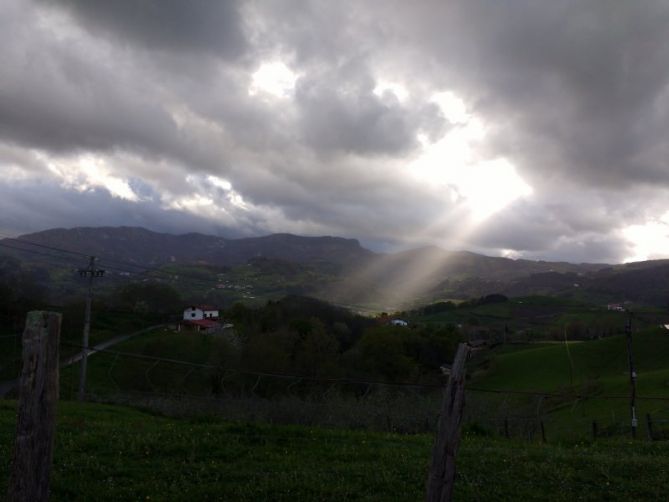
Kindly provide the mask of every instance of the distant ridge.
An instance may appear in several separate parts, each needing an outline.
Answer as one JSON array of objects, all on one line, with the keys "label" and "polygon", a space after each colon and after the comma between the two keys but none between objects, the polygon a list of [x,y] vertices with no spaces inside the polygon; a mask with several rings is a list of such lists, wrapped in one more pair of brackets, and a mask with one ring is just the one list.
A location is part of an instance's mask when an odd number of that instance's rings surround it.
[{"label": "distant ridge", "polygon": [[[470,298],[495,293],[511,296],[540,295],[554,295],[577,298],[599,303],[630,301],[664,307],[669,306],[669,259],[617,265],[538,261],[485,256],[466,251],[446,251],[433,245],[395,253],[379,254],[362,247],[358,240],[331,236],[307,237],[284,233],[256,237],[232,239],[196,233],[188,233],[179,235],[156,232],[139,227],[79,227],[69,229],[52,229],[21,236],[18,240],[70,250],[144,267],[159,267],[171,264],[186,265],[209,265],[231,267],[252,264],[259,273],[271,275],[298,267],[306,267],[300,289],[317,292],[319,297],[342,304],[400,306],[419,301],[424,303],[449,298]],[[45,262],[45,258],[2,248],[3,253],[11,254],[27,262]],[[17,241],[5,240],[8,246],[15,246]],[[285,283],[285,292],[292,289]]]},{"label": "distant ridge", "polygon": [[344,266],[355,260],[364,260],[375,254],[361,246],[357,240],[330,236],[316,237],[305,237],[284,233],[258,237],[231,239],[197,233],[173,234],[155,232],[141,227],[76,227],[69,229],[52,229],[20,236],[19,239],[44,245],[63,248],[141,265],[156,266],[172,262],[185,263],[203,263],[232,266],[245,263],[251,258],[260,256],[302,263],[310,263],[324,261]]}]

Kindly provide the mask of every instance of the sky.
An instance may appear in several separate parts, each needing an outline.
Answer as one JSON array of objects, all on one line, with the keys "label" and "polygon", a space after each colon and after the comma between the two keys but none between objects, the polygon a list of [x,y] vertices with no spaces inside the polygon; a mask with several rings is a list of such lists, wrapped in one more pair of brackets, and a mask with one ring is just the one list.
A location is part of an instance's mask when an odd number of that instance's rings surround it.
[{"label": "sky", "polygon": [[15,235],[56,227],[128,225],[175,233],[200,232],[237,238],[278,232],[354,237],[373,249],[390,251],[425,245],[519,258],[615,263],[669,256],[669,1],[576,0],[330,1],[114,0],[2,0],[0,8],[0,234]]}]

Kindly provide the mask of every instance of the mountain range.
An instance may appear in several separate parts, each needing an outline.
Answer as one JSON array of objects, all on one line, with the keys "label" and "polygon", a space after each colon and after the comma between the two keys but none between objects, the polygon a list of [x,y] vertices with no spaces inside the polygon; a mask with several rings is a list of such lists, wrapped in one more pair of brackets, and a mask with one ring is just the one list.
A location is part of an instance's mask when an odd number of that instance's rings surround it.
[{"label": "mountain range", "polygon": [[[195,233],[177,235],[160,233],[137,227],[79,227],[70,229],[52,229],[0,241],[3,250],[26,262],[55,264],[57,259],[72,258],[81,252],[80,263],[85,266],[84,255],[92,255],[118,270],[136,271],[142,268],[207,267],[256,267],[257,275],[279,274],[275,281],[280,284],[282,270],[289,270],[293,279],[299,275],[298,291],[340,303],[396,307],[448,298],[459,299],[499,293],[514,297],[535,294],[565,296],[599,302],[635,302],[665,307],[669,300],[669,260],[657,260],[618,265],[538,261],[487,256],[465,251],[448,251],[431,246],[395,253],[376,253],[365,248],[356,240],[330,236],[306,237],[288,234],[275,234],[259,237],[232,239]],[[298,275],[295,268],[306,273]]]}]

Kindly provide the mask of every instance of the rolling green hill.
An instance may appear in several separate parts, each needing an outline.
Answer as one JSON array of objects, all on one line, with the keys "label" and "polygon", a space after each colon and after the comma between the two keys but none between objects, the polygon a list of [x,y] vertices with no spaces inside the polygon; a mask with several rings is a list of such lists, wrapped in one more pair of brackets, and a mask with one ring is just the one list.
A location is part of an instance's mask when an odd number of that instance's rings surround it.
[{"label": "rolling green hill", "polygon": [[[533,295],[556,296],[602,305],[611,302],[629,301],[664,308],[669,304],[669,264],[664,260],[617,265],[539,261],[485,256],[465,251],[448,251],[435,247],[423,247],[395,253],[375,253],[361,246],[357,240],[334,237],[304,237],[286,234],[276,234],[260,237],[233,239],[197,234],[171,235],[131,227],[54,229],[0,241],[3,253],[20,259],[59,298],[81,294],[84,284],[75,272],[86,265],[87,255],[95,255],[108,274],[99,286],[104,289],[133,280],[171,281],[170,277],[181,271],[179,286],[189,293],[194,292],[201,297],[212,289],[222,298],[252,302],[259,298],[275,298],[279,295],[308,293],[339,304],[383,310],[405,309],[440,298],[466,299],[498,292],[513,297]],[[229,271],[229,277],[211,276],[212,268],[219,274]],[[75,251],[74,255],[55,248]]]},{"label": "rolling green hill", "polygon": [[[498,341],[527,341],[575,339],[583,340],[623,333],[628,313],[608,309],[604,306],[567,298],[540,296],[528,296],[515,298],[489,303],[484,298],[458,304],[444,302],[427,306],[410,312],[408,316],[413,322],[437,325],[446,324],[460,326],[465,334],[471,338],[489,338]],[[669,315],[660,309],[644,308],[635,317],[635,324],[638,329],[653,327],[669,321]],[[628,305],[632,309],[636,308],[632,305]]]},{"label": "rolling green hill", "polygon": [[[569,433],[569,427],[577,427],[584,434],[593,420],[609,424],[629,423],[629,395],[630,391],[626,341],[625,336],[614,336],[605,339],[579,342],[559,343],[520,347],[516,350],[493,351],[479,354],[472,363],[474,370],[470,386],[479,389],[504,389],[512,392],[487,396],[488,411],[505,401],[509,411],[497,409],[497,415],[530,415]],[[632,350],[637,374],[637,415],[643,427],[646,413],[661,419],[669,419],[669,330],[653,329],[633,334]],[[531,395],[513,393],[513,392],[535,392]],[[651,399],[659,397],[666,400]]]},{"label": "rolling green hill", "polygon": [[[490,367],[477,380],[478,385],[493,384],[499,387],[507,387],[522,390],[542,389],[552,391],[569,385],[573,376],[573,385],[581,385],[591,381],[614,381],[619,378],[628,379],[626,341],[624,336],[614,336],[607,338],[585,342],[558,343],[536,348],[527,348],[494,356],[490,359]],[[669,331],[660,329],[634,334],[632,344],[634,357],[641,385],[643,375],[655,371],[669,369]],[[663,392],[669,391],[669,384]]]}]

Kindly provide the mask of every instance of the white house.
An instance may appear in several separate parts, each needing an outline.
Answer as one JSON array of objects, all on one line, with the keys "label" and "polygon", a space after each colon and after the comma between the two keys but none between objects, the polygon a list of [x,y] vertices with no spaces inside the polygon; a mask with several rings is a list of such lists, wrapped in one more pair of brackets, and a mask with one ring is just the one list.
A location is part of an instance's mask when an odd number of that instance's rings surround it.
[{"label": "white house", "polygon": [[406,327],[408,326],[408,322],[400,319],[392,319],[390,322],[391,325],[395,326]]},{"label": "white house", "polygon": [[219,319],[219,310],[218,308],[206,305],[199,305],[197,306],[191,306],[185,309],[183,313],[183,320],[190,320]]},{"label": "white house", "polygon": [[608,304],[607,306],[607,310],[612,311],[625,311],[625,308],[623,304],[615,303],[617,304]]}]

